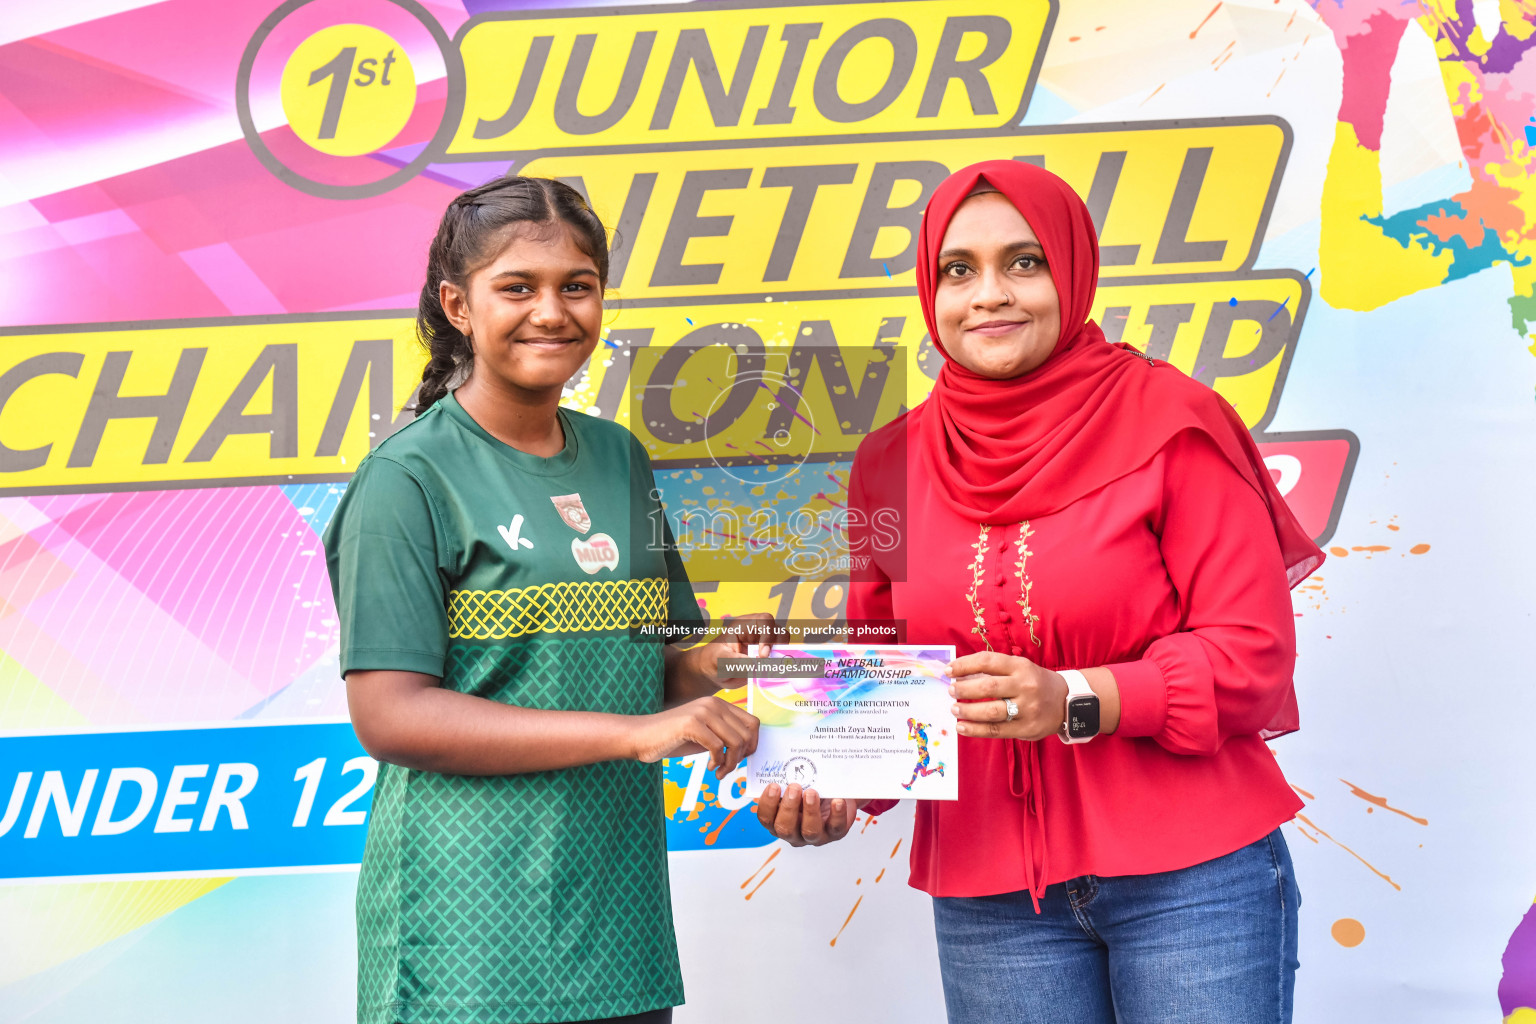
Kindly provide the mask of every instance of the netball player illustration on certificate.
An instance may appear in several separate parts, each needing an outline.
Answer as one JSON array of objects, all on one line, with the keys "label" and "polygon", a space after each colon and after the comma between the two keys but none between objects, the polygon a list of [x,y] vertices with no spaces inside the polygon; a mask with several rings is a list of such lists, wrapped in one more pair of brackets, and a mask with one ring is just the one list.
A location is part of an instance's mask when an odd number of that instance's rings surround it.
[{"label": "netball player illustration on certificate", "polygon": [[637,623],[699,624],[700,610],[670,532],[653,544],[648,527],[660,508],[647,452],[623,426],[558,407],[563,388],[599,345],[608,263],[605,229],[578,192],[554,180],[505,176],[460,195],[449,206],[431,245],[417,329],[429,353],[412,422],[379,444],[360,464],[324,537],[342,631],[341,660],[353,725],[365,749],[381,762],[357,891],[358,1024],[592,1021],[665,1022],[683,997],[669,890],[660,760],[707,750],[719,775],[733,770],[756,747],[757,719],[719,698],[718,657],[746,651],[773,624],[770,615],[746,616],[742,639],[684,650],[631,636]]},{"label": "netball player illustration on certificate", "polygon": [[911,779],[902,785],[904,789],[909,790],[918,778],[936,774],[942,777],[944,773],[944,762],[940,762],[936,765],[930,766],[929,738],[927,732],[928,724],[909,718],[907,722],[909,730],[908,739],[917,741],[917,760]]}]

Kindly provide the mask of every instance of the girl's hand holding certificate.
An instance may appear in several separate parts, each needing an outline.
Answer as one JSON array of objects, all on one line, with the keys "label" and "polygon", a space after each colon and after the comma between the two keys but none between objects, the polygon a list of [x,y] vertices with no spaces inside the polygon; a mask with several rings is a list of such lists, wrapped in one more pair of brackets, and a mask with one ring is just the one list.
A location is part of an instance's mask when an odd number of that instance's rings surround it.
[{"label": "girl's hand holding certificate", "polygon": [[708,750],[710,754],[708,765],[720,779],[735,770],[736,766],[757,748],[759,720],[739,707],[712,696],[704,696],[656,714],[639,717],[632,737],[635,760],[652,763],[667,757],[682,757]]},{"label": "girl's hand holding certificate", "polygon": [[682,651],[668,646],[665,693],[668,710],[638,719],[634,737],[635,759],[646,762],[710,751],[709,766],[722,779],[757,748],[759,720],[743,709],[714,696],[722,687],[738,681],[721,672],[721,659],[753,653],[767,654],[778,631],[774,617],[768,613],[753,613],[726,619],[727,638]]}]

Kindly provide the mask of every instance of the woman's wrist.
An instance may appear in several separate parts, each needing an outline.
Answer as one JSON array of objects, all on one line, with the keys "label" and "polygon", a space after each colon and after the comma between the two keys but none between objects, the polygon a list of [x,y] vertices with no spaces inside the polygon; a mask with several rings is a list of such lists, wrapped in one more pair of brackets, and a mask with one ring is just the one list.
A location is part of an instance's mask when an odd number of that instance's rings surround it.
[{"label": "woman's wrist", "polygon": [[1110,668],[1100,666],[1081,670],[1090,687],[1099,698],[1100,708],[1100,726],[1099,735],[1111,735],[1118,729],[1121,716],[1121,705],[1118,685]]}]

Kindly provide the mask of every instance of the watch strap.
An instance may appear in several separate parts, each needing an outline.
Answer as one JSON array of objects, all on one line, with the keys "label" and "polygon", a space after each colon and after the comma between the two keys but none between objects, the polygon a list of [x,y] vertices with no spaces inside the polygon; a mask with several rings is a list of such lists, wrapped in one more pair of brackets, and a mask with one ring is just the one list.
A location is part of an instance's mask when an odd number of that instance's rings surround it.
[{"label": "watch strap", "polygon": [[1058,672],[1068,684],[1068,698],[1079,696],[1095,695],[1085,676],[1080,670],[1062,670]]}]

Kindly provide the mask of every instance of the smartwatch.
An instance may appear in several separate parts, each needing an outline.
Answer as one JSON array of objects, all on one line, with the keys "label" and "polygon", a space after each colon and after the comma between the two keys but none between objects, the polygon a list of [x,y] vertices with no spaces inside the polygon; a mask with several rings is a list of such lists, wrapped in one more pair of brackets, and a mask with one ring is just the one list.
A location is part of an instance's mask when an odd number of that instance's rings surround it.
[{"label": "smartwatch", "polygon": [[1065,719],[1059,737],[1066,744],[1084,743],[1096,737],[1100,730],[1100,701],[1081,671],[1066,670],[1059,673],[1068,684]]}]

